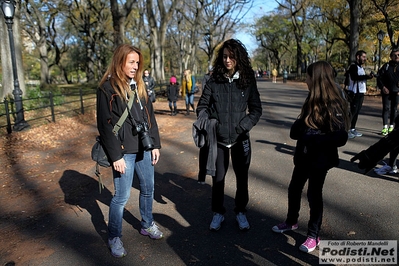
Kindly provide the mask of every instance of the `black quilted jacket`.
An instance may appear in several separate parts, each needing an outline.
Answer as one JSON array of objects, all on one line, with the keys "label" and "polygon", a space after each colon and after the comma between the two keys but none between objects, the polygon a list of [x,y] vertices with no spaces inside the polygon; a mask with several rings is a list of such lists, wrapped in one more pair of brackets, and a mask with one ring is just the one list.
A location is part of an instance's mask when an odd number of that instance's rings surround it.
[{"label": "black quilted jacket", "polygon": [[237,83],[238,79],[230,80],[226,78],[223,82],[217,81],[212,77],[207,81],[197,107],[197,114],[199,114],[201,110],[206,109],[210,117],[218,119],[217,133],[217,141],[225,145],[233,144],[240,138],[244,139],[249,137],[249,132],[258,122],[262,113],[262,108],[259,94],[256,83],[254,81],[253,85],[243,90],[237,87]]}]

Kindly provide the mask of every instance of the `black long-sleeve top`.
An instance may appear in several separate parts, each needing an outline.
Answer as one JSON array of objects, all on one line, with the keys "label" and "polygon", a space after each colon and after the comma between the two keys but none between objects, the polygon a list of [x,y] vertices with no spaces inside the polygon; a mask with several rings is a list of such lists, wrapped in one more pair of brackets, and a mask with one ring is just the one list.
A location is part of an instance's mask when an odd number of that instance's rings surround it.
[{"label": "black long-sleeve top", "polygon": [[319,169],[329,169],[338,165],[339,161],[338,150],[337,148],[345,145],[348,139],[346,131],[343,124],[337,126],[335,131],[323,130],[324,129],[317,130],[307,127],[303,119],[297,119],[291,127],[290,134],[291,139],[297,140],[297,143],[294,155],[294,164],[299,165],[315,167]]},{"label": "black long-sleeve top", "polygon": [[391,92],[399,92],[398,81],[399,83],[399,64],[394,61],[391,60],[391,61],[385,64],[379,69],[378,74],[377,81],[377,85],[380,90],[384,87],[385,87]]}]

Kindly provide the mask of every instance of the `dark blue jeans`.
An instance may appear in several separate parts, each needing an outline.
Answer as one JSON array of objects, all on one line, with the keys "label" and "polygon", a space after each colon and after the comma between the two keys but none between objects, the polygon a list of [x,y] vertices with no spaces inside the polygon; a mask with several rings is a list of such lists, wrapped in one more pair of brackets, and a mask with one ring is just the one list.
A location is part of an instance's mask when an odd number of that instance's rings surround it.
[{"label": "dark blue jeans", "polygon": [[324,183],[328,170],[324,169],[319,169],[305,165],[303,166],[295,166],[293,172],[291,181],[288,190],[288,211],[286,223],[291,225],[296,224],[298,220],[301,203],[302,191],[307,180],[308,182],[308,187],[307,194],[310,210],[310,218],[308,224],[308,236],[315,239],[318,237],[322,222],[323,210],[323,201],[322,192]]},{"label": "dark blue jeans", "polygon": [[236,179],[235,212],[246,212],[246,207],[249,201],[248,184],[248,172],[251,159],[251,149],[250,140],[249,139],[238,142],[234,145],[230,149],[219,144],[217,150],[216,169],[216,173],[213,177],[212,196],[212,211],[222,214],[226,212],[224,205],[224,196],[225,178],[229,164],[229,156],[231,151],[231,157],[233,169],[235,173]]}]

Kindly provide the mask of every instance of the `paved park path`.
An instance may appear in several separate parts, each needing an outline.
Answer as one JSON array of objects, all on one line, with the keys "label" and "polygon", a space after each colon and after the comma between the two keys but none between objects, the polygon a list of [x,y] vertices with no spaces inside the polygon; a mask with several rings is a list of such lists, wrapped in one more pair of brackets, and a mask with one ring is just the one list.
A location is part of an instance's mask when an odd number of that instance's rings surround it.
[{"label": "paved park path", "polygon": [[[79,161],[84,167],[62,165],[55,178],[60,187],[47,195],[61,202],[60,208],[41,218],[24,230],[22,243],[28,239],[27,249],[34,242],[38,249],[32,249],[33,258],[21,260],[15,253],[0,252],[0,264],[16,262],[15,265],[65,266],[118,265],[318,265],[318,249],[308,255],[297,249],[306,238],[308,216],[309,212],[305,190],[303,197],[298,230],[284,234],[274,234],[270,228],[285,219],[287,208],[287,189],[293,167],[292,159],[295,142],[289,138],[289,128],[299,113],[308,91],[303,83],[274,83],[261,79],[258,83],[263,107],[263,114],[258,124],[251,132],[253,150],[250,171],[250,199],[247,216],[252,228],[247,232],[241,232],[236,224],[233,210],[235,187],[234,175],[231,167],[227,175],[225,203],[227,210],[225,222],[219,232],[210,232],[208,228],[212,215],[210,208],[211,179],[207,176],[206,185],[196,183],[198,164],[198,150],[192,141],[191,126],[195,119],[194,114],[184,117],[183,110],[175,117],[169,116],[167,102],[158,100],[155,106],[162,139],[161,159],[156,168],[156,180],[154,210],[155,220],[164,233],[164,239],[156,241],[140,235],[140,217],[137,207],[138,196],[137,183],[133,186],[131,198],[126,208],[123,226],[123,241],[128,254],[126,258],[116,259],[111,256],[106,245],[106,225],[108,214],[108,207],[113,189],[111,178],[104,178],[105,189],[98,195],[98,186],[93,174],[94,168],[89,158]],[[326,179],[324,190],[324,215],[321,238],[325,240],[399,240],[399,187],[398,176],[378,176],[373,173],[364,176],[349,160],[352,156],[371,145],[381,137],[378,133],[382,127],[380,115],[381,110],[380,99],[367,97],[359,118],[358,129],[365,136],[348,141],[340,150],[341,163],[339,167],[331,170]],[[95,136],[95,125],[86,134]],[[108,168],[102,172],[105,177],[110,176],[110,172]],[[82,153],[91,154],[85,149]],[[180,99],[180,108],[184,105]]]}]

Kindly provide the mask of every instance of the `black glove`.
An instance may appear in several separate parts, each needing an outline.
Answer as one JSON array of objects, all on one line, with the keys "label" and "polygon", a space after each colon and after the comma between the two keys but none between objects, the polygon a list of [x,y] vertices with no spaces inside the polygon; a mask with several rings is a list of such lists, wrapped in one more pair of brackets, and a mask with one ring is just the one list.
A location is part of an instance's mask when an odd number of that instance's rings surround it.
[{"label": "black glove", "polygon": [[359,160],[358,168],[361,169],[365,169],[365,173],[363,174],[367,174],[375,165],[375,164],[367,155],[367,154],[366,150],[364,150],[362,151],[350,159],[350,160],[352,163],[358,160]]}]

